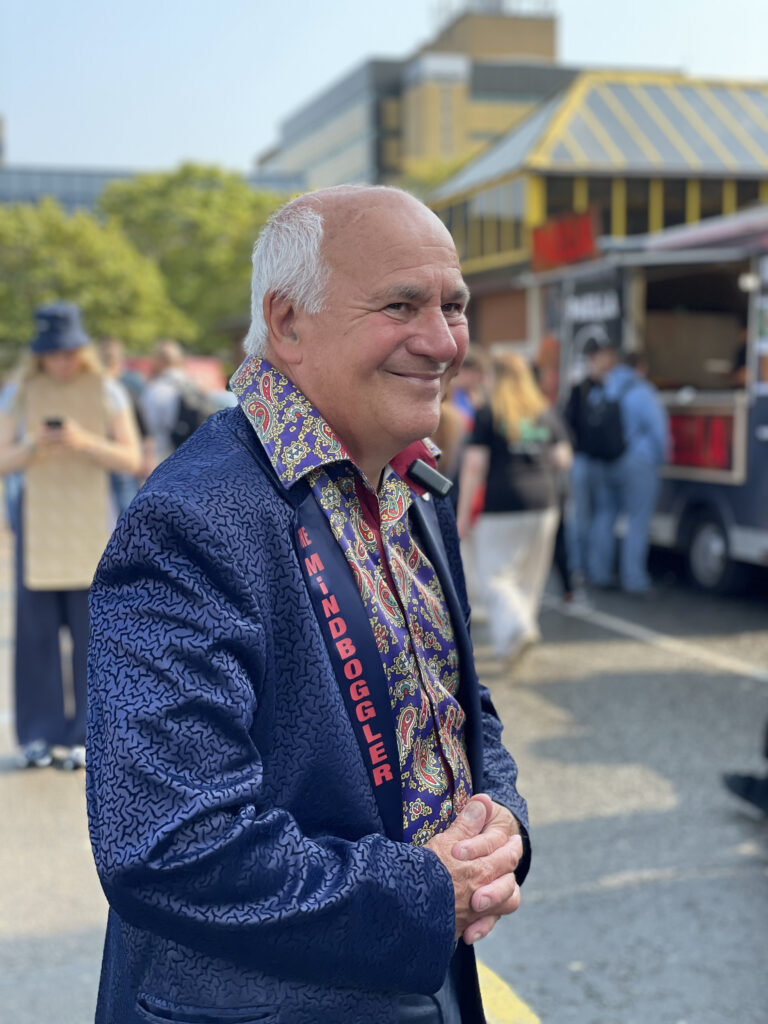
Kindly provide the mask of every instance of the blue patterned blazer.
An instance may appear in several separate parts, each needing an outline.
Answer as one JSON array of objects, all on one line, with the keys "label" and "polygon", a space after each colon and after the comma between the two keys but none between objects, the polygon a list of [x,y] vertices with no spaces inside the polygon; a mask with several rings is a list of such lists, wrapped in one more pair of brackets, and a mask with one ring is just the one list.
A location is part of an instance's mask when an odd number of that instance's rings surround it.
[{"label": "blue patterned blazer", "polygon": [[[388,838],[301,571],[295,543],[296,499],[278,482],[245,415],[237,408],[216,415],[154,473],[117,526],[92,585],[87,789],[91,838],[98,872],[110,907],[96,1019],[99,1024],[145,1022],[301,1024],[393,1024],[399,993],[432,993],[441,986],[454,954],[454,908],[451,878],[433,853]],[[474,671],[465,618],[468,612],[452,515],[447,502],[418,500],[420,522],[451,608],[463,670],[460,693],[468,717],[466,734],[475,787],[507,806],[527,826],[525,803],[515,790],[516,766],[500,742],[501,725]],[[482,1021],[473,952],[460,941],[453,966],[460,978],[465,1021]]]}]

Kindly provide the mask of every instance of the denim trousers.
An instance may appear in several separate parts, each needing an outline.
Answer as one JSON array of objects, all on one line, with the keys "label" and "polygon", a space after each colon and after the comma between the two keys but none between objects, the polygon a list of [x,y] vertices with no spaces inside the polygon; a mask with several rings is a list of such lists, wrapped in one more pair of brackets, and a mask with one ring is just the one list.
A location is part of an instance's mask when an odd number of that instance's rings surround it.
[{"label": "denim trousers", "polygon": [[595,501],[595,491],[597,471],[593,464],[594,460],[582,453],[575,453],[570,474],[570,494],[566,506],[566,518],[565,525],[568,560],[571,573],[583,576],[587,574],[590,532]]},{"label": "denim trousers", "polygon": [[595,506],[590,533],[588,569],[590,581],[599,586],[606,586],[613,583],[616,563],[616,525],[620,516],[624,518],[625,530],[619,555],[619,582],[623,590],[636,593],[646,591],[650,584],[647,566],[650,526],[659,490],[658,466],[650,461],[626,453],[622,457],[611,462],[598,463],[596,471]]},{"label": "denim trousers", "polygon": [[[49,744],[70,746],[85,744],[87,703],[87,650],[89,625],[88,590],[30,590],[23,584],[22,537],[17,533],[16,567],[17,572],[15,650],[15,718],[18,741],[22,746],[36,740],[43,740]],[[67,665],[63,674],[61,635],[63,629],[69,633]],[[71,703],[66,700],[65,681],[71,685]]]}]

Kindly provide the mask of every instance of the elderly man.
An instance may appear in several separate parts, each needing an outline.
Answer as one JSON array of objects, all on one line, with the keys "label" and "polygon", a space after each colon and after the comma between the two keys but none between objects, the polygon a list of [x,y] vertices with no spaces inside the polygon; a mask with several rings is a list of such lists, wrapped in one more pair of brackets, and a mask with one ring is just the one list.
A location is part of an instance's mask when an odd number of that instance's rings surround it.
[{"label": "elderly man", "polygon": [[437,426],[442,395],[467,346],[466,290],[449,233],[424,205],[397,189],[344,187],[311,193],[284,206],[265,228],[254,251],[253,310],[246,360],[232,379],[240,407],[217,414],[154,474],[121,522],[104,557],[93,588],[88,791],[92,842],[110,910],[97,1017],[104,1024],[155,1021],[326,1024],[483,1021],[472,946],[518,906],[528,859],[525,803],[515,790],[516,765],[500,743],[501,724],[475,674],[454,521],[435,463],[435,449],[423,441]]}]

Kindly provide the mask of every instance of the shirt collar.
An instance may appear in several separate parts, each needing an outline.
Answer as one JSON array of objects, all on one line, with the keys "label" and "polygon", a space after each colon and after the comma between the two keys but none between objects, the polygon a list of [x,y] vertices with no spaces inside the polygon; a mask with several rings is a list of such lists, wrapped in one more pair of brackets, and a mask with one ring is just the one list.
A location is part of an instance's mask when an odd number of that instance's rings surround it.
[{"label": "shirt collar", "polygon": [[[230,385],[282,483],[288,488],[314,470],[337,463],[347,462],[358,470],[343,443],[309,400],[296,386],[266,360],[254,356],[246,359],[231,378]],[[413,442],[391,460],[389,466],[420,495],[424,489],[407,476],[407,468],[419,457],[435,468],[440,450],[429,440]]]}]

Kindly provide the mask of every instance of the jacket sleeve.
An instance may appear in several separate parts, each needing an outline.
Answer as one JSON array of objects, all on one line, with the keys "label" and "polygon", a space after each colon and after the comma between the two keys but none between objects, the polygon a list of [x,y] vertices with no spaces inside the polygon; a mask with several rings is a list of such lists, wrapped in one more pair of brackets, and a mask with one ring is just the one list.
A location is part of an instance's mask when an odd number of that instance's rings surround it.
[{"label": "jacket sleeve", "polygon": [[236,558],[203,512],[180,499],[145,490],[120,522],[100,566],[92,587],[87,788],[91,839],[100,880],[111,906],[126,922],[157,935],[244,966],[304,981],[385,991],[431,992],[442,984],[454,947],[454,891],[448,872],[431,852],[391,841],[375,833],[351,842],[331,835],[307,838],[289,813],[266,798],[263,754],[254,741],[256,723],[269,696],[262,685],[268,645],[262,616]]}]

